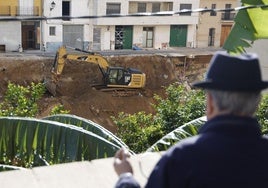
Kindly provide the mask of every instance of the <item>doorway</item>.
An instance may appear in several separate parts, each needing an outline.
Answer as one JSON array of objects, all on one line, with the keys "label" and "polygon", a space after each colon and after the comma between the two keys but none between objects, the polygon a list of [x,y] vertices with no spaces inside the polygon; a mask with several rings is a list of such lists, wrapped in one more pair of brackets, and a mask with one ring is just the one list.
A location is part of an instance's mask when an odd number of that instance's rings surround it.
[{"label": "doorway", "polygon": [[28,21],[26,22],[22,22],[22,48],[26,50],[33,50],[40,49],[40,24],[41,23],[32,21]]},{"label": "doorway", "polygon": [[225,41],[229,35],[230,31],[231,33],[232,25],[222,25],[221,30],[220,46],[221,47],[224,45]]},{"label": "doorway", "polygon": [[144,27],[143,30],[143,47],[146,48],[152,48],[153,46],[153,41],[154,31],[153,27]]},{"label": "doorway", "polygon": [[171,25],[170,34],[170,46],[175,47],[186,47],[187,37],[187,25]]},{"label": "doorway", "polygon": [[133,27],[131,26],[116,26],[115,29],[115,49],[132,49],[133,37]]}]

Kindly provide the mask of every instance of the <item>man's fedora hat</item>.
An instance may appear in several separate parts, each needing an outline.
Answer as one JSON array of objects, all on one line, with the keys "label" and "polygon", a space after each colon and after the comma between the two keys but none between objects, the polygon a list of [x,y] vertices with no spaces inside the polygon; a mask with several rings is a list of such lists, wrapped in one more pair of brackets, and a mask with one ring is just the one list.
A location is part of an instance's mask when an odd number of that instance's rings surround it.
[{"label": "man's fedora hat", "polygon": [[260,68],[258,56],[255,54],[244,54],[236,56],[235,55],[231,55],[226,52],[216,52],[212,58],[209,67],[205,80],[200,82],[194,83],[193,86],[198,88],[219,90],[228,91],[259,91],[268,87],[268,81],[262,81],[261,71]]}]

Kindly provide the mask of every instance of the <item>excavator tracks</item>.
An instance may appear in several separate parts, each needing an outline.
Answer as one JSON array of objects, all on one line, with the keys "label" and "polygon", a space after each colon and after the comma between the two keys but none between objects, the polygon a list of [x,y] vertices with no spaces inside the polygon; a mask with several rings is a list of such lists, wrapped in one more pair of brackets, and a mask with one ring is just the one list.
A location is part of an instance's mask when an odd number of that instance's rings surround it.
[{"label": "excavator tracks", "polygon": [[143,96],[144,92],[144,89],[128,88],[111,88],[107,87],[104,85],[95,85],[91,87],[95,88],[95,89],[103,92],[107,92],[111,93],[113,97],[122,97],[139,96]]}]

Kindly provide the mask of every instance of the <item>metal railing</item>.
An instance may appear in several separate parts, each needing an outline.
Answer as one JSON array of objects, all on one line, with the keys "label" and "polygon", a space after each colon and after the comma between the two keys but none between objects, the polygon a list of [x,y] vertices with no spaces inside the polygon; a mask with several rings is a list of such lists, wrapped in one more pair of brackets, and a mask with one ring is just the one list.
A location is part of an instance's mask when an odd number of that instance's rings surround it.
[{"label": "metal railing", "polygon": [[11,16],[11,6],[0,6],[0,16]]},{"label": "metal railing", "polygon": [[236,13],[226,12],[224,13],[222,13],[221,18],[221,20],[234,20],[235,14]]},{"label": "metal railing", "polygon": [[0,16],[40,16],[39,9],[40,11],[40,7],[36,6],[31,7],[15,6],[0,6]]},{"label": "metal railing", "polygon": [[16,9],[16,15],[19,16],[39,16],[39,7],[35,6],[31,7],[25,7],[17,6]]}]

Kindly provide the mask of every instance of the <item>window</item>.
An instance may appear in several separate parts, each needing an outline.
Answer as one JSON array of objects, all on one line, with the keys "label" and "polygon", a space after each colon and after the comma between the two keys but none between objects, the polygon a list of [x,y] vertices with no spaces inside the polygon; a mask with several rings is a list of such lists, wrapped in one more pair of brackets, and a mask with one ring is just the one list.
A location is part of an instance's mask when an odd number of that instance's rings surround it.
[{"label": "window", "polygon": [[215,28],[210,28],[209,31],[208,46],[214,46],[215,38]]},{"label": "window", "polygon": [[[180,4],[180,10],[182,10],[186,9],[191,10],[192,8],[192,4]],[[190,16],[191,14],[191,12],[187,13],[189,12],[185,13],[182,13],[179,15],[184,16]]]},{"label": "window", "polygon": [[142,13],[146,12],[146,3],[138,3],[138,13]]},{"label": "window", "polygon": [[[62,15],[63,17],[65,16],[69,17],[67,16],[70,16],[70,1],[62,1]],[[62,19],[67,21],[71,19],[68,18],[64,18]]]},{"label": "window", "polygon": [[[216,16],[217,15],[216,11],[211,11],[210,14],[210,16]],[[216,4],[212,4],[211,7],[211,9],[216,9]]]},{"label": "window", "polygon": [[230,4],[226,4],[225,7],[227,9],[229,9],[233,6]]},{"label": "window", "polygon": [[56,27],[54,26],[50,26],[49,29],[49,36],[56,36]]},{"label": "window", "polygon": [[[222,16],[222,20],[230,20],[234,19],[234,13],[229,12],[231,11],[227,11],[223,13]],[[230,4],[225,4],[225,9],[231,9],[232,5]]]},{"label": "window", "polygon": [[107,3],[106,6],[106,15],[113,14],[120,14],[121,12],[121,4],[119,3]]},{"label": "window", "polygon": [[153,3],[152,6],[152,10],[153,14],[155,12],[160,12],[160,3]]},{"label": "window", "polygon": [[173,11],[173,3],[172,2],[168,2],[167,5],[168,9],[167,7],[167,11]]}]

